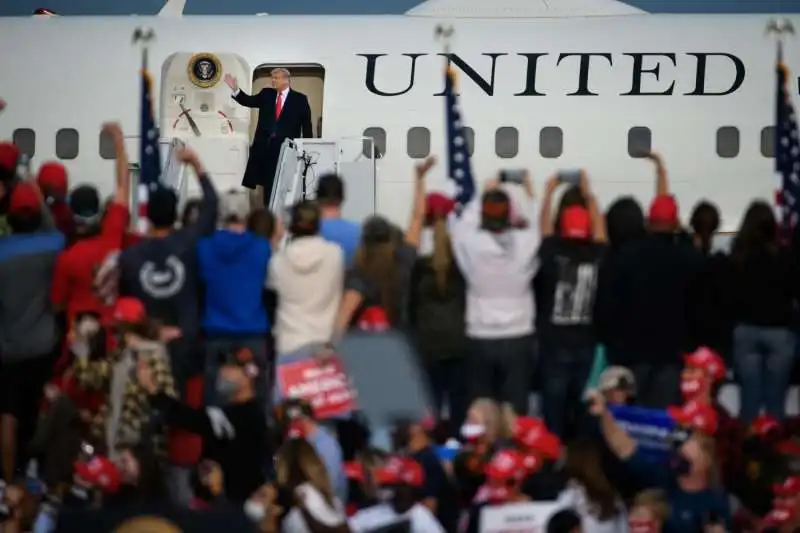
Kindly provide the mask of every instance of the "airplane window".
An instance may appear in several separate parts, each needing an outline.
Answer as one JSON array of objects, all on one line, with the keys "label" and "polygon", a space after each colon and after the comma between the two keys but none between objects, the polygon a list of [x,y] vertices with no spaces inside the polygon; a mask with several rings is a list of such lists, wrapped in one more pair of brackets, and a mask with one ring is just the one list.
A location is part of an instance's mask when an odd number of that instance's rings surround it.
[{"label": "airplane window", "polygon": [[78,131],[72,128],[65,128],[57,131],[56,136],[56,155],[59,159],[66,160],[71,160],[77,158],[79,150],[79,136]]},{"label": "airplane window", "polygon": [[101,158],[107,160],[111,160],[116,158],[116,149],[114,141],[112,137],[104,132],[101,131],[99,138],[99,154]]},{"label": "airplane window", "polygon": [[740,134],[738,128],[734,126],[725,126],[718,128],[716,136],[716,147],[717,155],[722,158],[734,158],[739,154],[740,148]]},{"label": "airplane window", "polygon": [[[376,159],[384,156],[386,152],[386,132],[383,128],[377,127],[371,127],[364,130],[363,135],[365,137],[371,137],[374,142],[375,153],[374,155]],[[365,157],[370,158],[370,149],[371,143],[365,140],[363,144],[362,152]]]},{"label": "airplane window", "polygon": [[519,140],[518,130],[513,127],[501,127],[496,130],[495,139],[495,152],[498,157],[503,158],[513,158],[518,154]]},{"label": "airplane window", "polygon": [[430,153],[431,139],[430,131],[424,127],[413,127],[408,130],[407,137],[407,155],[412,158],[417,159],[427,158]]},{"label": "airplane window", "polygon": [[761,153],[763,157],[770,158],[775,158],[775,148],[774,143],[775,133],[774,126],[762,128],[760,138]]},{"label": "airplane window", "polygon": [[636,158],[640,158],[651,151],[652,139],[652,135],[649,128],[640,126],[629,128],[628,137],[628,153],[630,157]]},{"label": "airplane window", "polygon": [[468,151],[468,155],[471,157],[474,153],[475,147],[475,133],[473,129],[469,127],[464,127],[464,135]]},{"label": "airplane window", "polygon": [[12,135],[12,142],[18,147],[21,152],[31,158],[35,155],[36,136],[34,130],[26,128],[21,128],[14,131]]},{"label": "airplane window", "polygon": [[540,155],[545,158],[557,158],[561,156],[563,152],[563,132],[561,128],[557,127],[545,127],[540,130],[539,146]]}]

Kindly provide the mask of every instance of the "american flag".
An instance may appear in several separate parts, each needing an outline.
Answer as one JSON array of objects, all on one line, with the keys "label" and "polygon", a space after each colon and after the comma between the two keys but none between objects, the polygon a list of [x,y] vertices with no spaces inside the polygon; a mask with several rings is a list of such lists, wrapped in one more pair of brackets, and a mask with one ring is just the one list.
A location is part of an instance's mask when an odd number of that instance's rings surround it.
[{"label": "american flag", "polygon": [[777,80],[775,141],[775,169],[780,175],[781,182],[777,197],[777,204],[784,236],[788,238],[795,227],[800,217],[800,139],[798,135],[798,124],[788,85],[789,71],[783,60],[783,45],[779,42],[776,68]]},{"label": "american flag", "polygon": [[473,199],[475,192],[475,184],[473,176],[461,110],[460,110],[456,93],[456,72],[448,65],[445,74],[445,94],[446,117],[448,162],[448,176],[455,182],[456,188],[455,200],[458,206],[463,206]]},{"label": "american flag", "polygon": [[149,194],[160,187],[161,161],[159,142],[159,131],[154,116],[152,96],[152,79],[144,63],[141,73],[142,82],[141,99],[140,144],[138,199],[138,229],[143,232],[147,230],[147,209]]}]

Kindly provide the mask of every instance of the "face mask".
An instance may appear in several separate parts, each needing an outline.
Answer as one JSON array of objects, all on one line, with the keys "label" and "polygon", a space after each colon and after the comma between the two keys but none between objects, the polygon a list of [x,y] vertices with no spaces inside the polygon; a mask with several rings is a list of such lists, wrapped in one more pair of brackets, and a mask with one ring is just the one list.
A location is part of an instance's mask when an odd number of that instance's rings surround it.
[{"label": "face mask", "polygon": [[630,533],[653,533],[656,529],[654,520],[645,519],[630,519],[629,522],[630,529]]},{"label": "face mask", "polygon": [[226,402],[230,401],[237,391],[239,385],[234,381],[221,377],[217,381],[216,387],[217,393],[222,401]]},{"label": "face mask", "polygon": [[690,399],[702,392],[704,383],[703,384],[703,380],[696,378],[692,378],[688,379],[682,379],[680,384],[681,388],[681,392],[684,399]]},{"label": "face mask", "polygon": [[244,505],[244,512],[247,517],[254,522],[258,523],[262,521],[266,516],[266,509],[263,503],[251,500],[247,500]]},{"label": "face mask", "polygon": [[691,470],[691,463],[682,453],[678,452],[673,452],[669,460],[670,467],[675,474],[681,476],[688,474]]},{"label": "face mask", "polygon": [[467,442],[474,443],[478,441],[486,432],[486,428],[481,424],[473,424],[467,423],[462,426],[461,431],[461,435]]}]

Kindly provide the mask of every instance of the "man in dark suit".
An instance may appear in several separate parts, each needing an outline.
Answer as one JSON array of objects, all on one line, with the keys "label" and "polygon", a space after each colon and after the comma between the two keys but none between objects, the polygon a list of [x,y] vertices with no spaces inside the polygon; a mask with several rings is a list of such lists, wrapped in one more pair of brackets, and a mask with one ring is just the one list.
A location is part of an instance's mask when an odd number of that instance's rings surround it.
[{"label": "man in dark suit", "polygon": [[249,95],[240,90],[236,78],[227,73],[224,78],[227,85],[232,89],[234,100],[246,107],[259,109],[258,121],[242,183],[244,187],[255,189],[258,184],[264,188],[264,203],[268,207],[282,142],[286,139],[305,138],[313,137],[310,106],[306,95],[290,89],[290,72],[284,68],[276,68],[271,71],[271,76],[273,88],[265,88],[255,95]]}]

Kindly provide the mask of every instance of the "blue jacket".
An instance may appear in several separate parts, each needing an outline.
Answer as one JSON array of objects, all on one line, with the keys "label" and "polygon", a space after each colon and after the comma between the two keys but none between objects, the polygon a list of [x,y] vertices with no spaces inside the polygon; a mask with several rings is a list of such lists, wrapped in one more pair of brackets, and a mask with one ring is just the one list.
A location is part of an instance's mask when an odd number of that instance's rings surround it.
[{"label": "blue jacket", "polygon": [[211,237],[201,240],[198,245],[198,264],[205,291],[204,298],[203,327],[206,334],[213,335],[260,335],[269,332],[270,326],[263,298],[263,293],[268,271],[268,265],[271,255],[271,247],[268,241],[249,232],[239,233],[219,229]]}]

